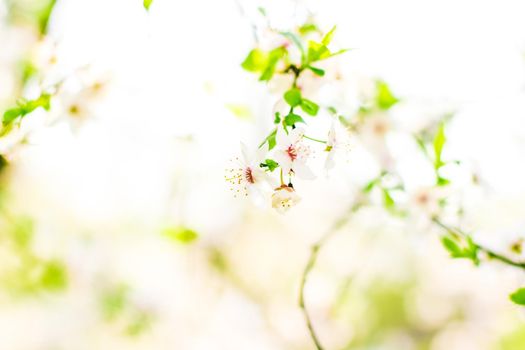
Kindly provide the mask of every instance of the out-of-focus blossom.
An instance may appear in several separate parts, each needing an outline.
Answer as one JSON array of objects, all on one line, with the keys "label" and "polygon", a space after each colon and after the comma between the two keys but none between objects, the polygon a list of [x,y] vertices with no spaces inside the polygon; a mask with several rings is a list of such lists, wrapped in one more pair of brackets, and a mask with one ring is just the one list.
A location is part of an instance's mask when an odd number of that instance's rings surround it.
[{"label": "out-of-focus blossom", "polygon": [[342,129],[339,122],[334,121],[333,122],[329,131],[325,151],[327,152],[327,156],[325,162],[325,170],[331,170],[335,165],[335,158],[339,152],[346,152],[350,150],[350,144],[348,138],[348,131]]},{"label": "out-of-focus blossom", "polygon": [[372,114],[364,116],[359,126],[358,127],[359,137],[361,141],[365,146],[376,158],[382,169],[387,170],[392,170],[394,161],[386,141],[386,137],[392,128],[391,120],[387,114],[381,112],[377,112]]},{"label": "out-of-focus blossom", "polygon": [[441,203],[446,197],[446,189],[441,187],[422,187],[417,189],[411,194],[410,201],[410,206],[413,210],[413,213],[417,215],[423,215],[426,217],[431,218],[439,214],[441,210]]}]

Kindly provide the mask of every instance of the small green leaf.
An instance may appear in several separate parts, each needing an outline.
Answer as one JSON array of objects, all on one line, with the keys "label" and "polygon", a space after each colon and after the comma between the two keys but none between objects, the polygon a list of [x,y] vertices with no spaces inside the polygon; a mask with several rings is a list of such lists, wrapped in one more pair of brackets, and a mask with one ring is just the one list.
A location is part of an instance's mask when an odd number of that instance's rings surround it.
[{"label": "small green leaf", "polygon": [[277,112],[275,114],[274,120],[274,124],[279,124],[281,120],[280,114],[281,113]]},{"label": "small green leaf", "polygon": [[252,72],[261,72],[265,69],[268,64],[268,54],[265,52],[257,48],[253,49],[250,52],[241,65],[245,70]]},{"label": "small green leaf", "polygon": [[450,182],[451,181],[438,175],[437,178],[437,186],[445,186],[449,184]]},{"label": "small green leaf", "polygon": [[45,4],[37,11],[36,15],[38,23],[40,34],[46,34],[48,30],[49,19],[50,19],[52,13],[57,1],[55,0],[48,0],[41,3]]},{"label": "small green leaf", "polygon": [[306,23],[304,24],[298,28],[299,33],[302,35],[309,34],[307,33],[314,32],[318,32],[319,30],[317,26],[315,24],[311,23]]},{"label": "small green leaf", "polygon": [[519,305],[525,305],[525,288],[520,288],[508,296],[510,297],[510,300]]},{"label": "small green leaf", "polygon": [[260,166],[260,167],[267,168],[268,171],[273,172],[278,166],[279,168],[279,164],[275,161],[271,159],[266,159],[265,162],[261,163]]},{"label": "small green leaf", "polygon": [[268,143],[269,150],[270,150],[274,148],[276,144],[276,140],[277,128],[275,128],[263,141],[259,146],[260,149],[265,143]]},{"label": "small green leaf", "polygon": [[8,125],[18,118],[21,118],[28,114],[32,112],[36,109],[41,107],[47,110],[51,109],[50,108],[51,95],[43,92],[37,99],[28,101],[23,99],[17,100],[18,107],[13,108],[8,110],[4,112],[2,121],[4,126]]},{"label": "small green leaf", "polygon": [[296,114],[292,113],[291,113],[287,115],[284,120],[284,124],[288,126],[292,126],[297,123],[305,123],[305,122],[302,117]]},{"label": "small green leaf", "polygon": [[42,285],[45,289],[54,291],[64,289],[67,284],[67,274],[65,265],[61,262],[56,260],[52,260],[44,264],[43,268],[42,273],[40,277],[40,281]]},{"label": "small green leaf", "polygon": [[143,3],[145,9],[148,10],[149,10],[149,9],[153,2],[153,0],[144,0]]},{"label": "small green leaf", "polygon": [[15,107],[4,112],[3,119],[3,124],[6,125],[10,123],[20,116],[22,116],[22,114],[23,112],[21,108]]},{"label": "small green leaf", "polygon": [[309,41],[308,47],[307,58],[307,62],[312,63],[310,62],[314,62],[328,58],[331,54],[329,50],[324,44],[315,42],[316,41]]},{"label": "small green leaf", "polygon": [[441,158],[444,145],[446,141],[446,137],[444,127],[444,123],[440,123],[440,124],[433,141],[434,152],[435,158],[434,157],[435,165],[434,163],[435,169],[439,169],[444,163],[443,163]]},{"label": "small green leaf", "polygon": [[198,238],[197,232],[193,230],[183,226],[173,227],[167,228],[162,232],[165,236],[184,244],[192,243],[194,241]]},{"label": "small green leaf", "polygon": [[450,232],[449,235],[442,237],[441,241],[443,245],[447,250],[452,258],[465,258],[471,260],[475,265],[479,265],[479,258],[478,256],[479,248],[474,242],[470,236],[464,237],[457,236]]},{"label": "small green leaf", "polygon": [[322,69],[310,66],[306,67],[309,69],[315,74],[319,76],[323,76],[325,75],[325,71]]},{"label": "small green leaf", "polygon": [[273,76],[275,72],[276,67],[279,62],[287,53],[287,49],[284,47],[279,47],[269,52],[268,56],[268,60],[266,66],[261,75],[259,79],[261,81],[269,81]]},{"label": "small green leaf", "polygon": [[378,184],[379,180],[379,178],[376,178],[372,180],[365,185],[362,190],[364,193],[368,193]]},{"label": "small green leaf", "polygon": [[318,115],[317,114],[319,110],[319,106],[317,104],[310,100],[306,99],[302,99],[300,106],[303,111],[308,114],[312,116]]},{"label": "small green leaf", "polygon": [[378,80],[376,83],[377,94],[376,97],[376,102],[377,106],[381,109],[387,110],[400,101],[394,96],[389,87],[384,81]]},{"label": "small green leaf", "polygon": [[334,33],[336,29],[336,26],[335,26],[323,37],[322,42],[322,44],[327,45],[325,46],[329,45],[332,40]]},{"label": "small green leaf", "polygon": [[383,203],[385,207],[386,208],[390,210],[395,208],[395,202],[391,196],[390,192],[386,189],[383,189]]},{"label": "small green leaf", "polygon": [[299,106],[297,105],[301,104],[302,99],[301,92],[299,89],[295,88],[291,88],[291,89],[285,92],[284,97],[285,101],[292,107]]},{"label": "small green leaf", "polygon": [[462,256],[462,250],[458,243],[450,237],[449,236],[446,236],[442,237],[441,241],[443,245],[454,259]]}]

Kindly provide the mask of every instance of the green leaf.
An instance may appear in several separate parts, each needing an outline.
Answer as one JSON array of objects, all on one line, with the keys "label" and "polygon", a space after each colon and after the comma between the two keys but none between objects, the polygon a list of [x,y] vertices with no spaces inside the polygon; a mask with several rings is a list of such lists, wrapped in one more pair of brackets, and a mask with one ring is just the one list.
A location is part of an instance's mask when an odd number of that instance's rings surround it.
[{"label": "green leaf", "polygon": [[22,116],[23,111],[21,108],[15,107],[4,112],[3,119],[3,124],[6,125],[10,123],[20,116]]},{"label": "green leaf", "polygon": [[291,113],[287,115],[284,120],[284,124],[288,126],[292,126],[297,123],[305,123],[305,122],[302,117],[296,114],[292,113]]},{"label": "green leaf", "polygon": [[145,9],[148,10],[149,10],[149,9],[153,2],[153,0],[144,0],[143,3]]},{"label": "green leaf", "polygon": [[186,244],[191,243],[196,240],[198,236],[197,232],[184,226],[177,227],[172,227],[164,229],[163,234],[167,237],[182,243]]},{"label": "green leaf", "polygon": [[276,140],[277,128],[275,128],[263,141],[259,146],[260,149],[265,143],[268,143],[269,150],[273,149],[274,148],[276,144]]},{"label": "green leaf", "polygon": [[299,89],[295,88],[291,88],[291,89],[285,92],[284,94],[284,98],[287,103],[292,107],[296,107],[297,106],[301,103],[302,99],[301,92]]},{"label": "green leaf", "polygon": [[241,65],[245,70],[252,72],[261,72],[265,69],[268,64],[268,54],[265,52],[257,48],[253,49],[250,52]]},{"label": "green leaf", "polygon": [[395,202],[391,196],[390,192],[386,189],[383,189],[383,203],[385,207],[386,208],[390,210],[395,208]]},{"label": "green leaf", "polygon": [[362,190],[364,193],[368,193],[378,184],[379,180],[379,178],[376,178],[372,180],[365,185]]},{"label": "green leaf", "polygon": [[384,81],[378,80],[376,83],[377,94],[376,97],[376,102],[377,106],[381,109],[387,110],[400,101],[395,97],[389,87]]},{"label": "green leaf", "polygon": [[307,60],[309,63],[318,61],[330,57],[331,54],[329,50],[324,44],[313,41],[309,41],[308,45]]},{"label": "green leaf", "polygon": [[439,169],[444,163],[443,163],[441,158],[444,145],[446,141],[446,137],[444,127],[444,123],[440,123],[440,124],[433,141],[434,152],[435,158],[434,157],[435,165],[434,163],[435,169]]},{"label": "green leaf", "polygon": [[479,248],[474,242],[470,236],[464,237],[455,236],[451,233],[448,234],[450,235],[442,237],[441,241],[444,246],[450,254],[451,258],[465,258],[471,260],[475,265],[479,265],[479,258],[478,256]]},{"label": "green leaf", "polygon": [[310,66],[306,67],[309,69],[315,74],[319,76],[323,76],[325,75],[325,71],[322,69]]},{"label": "green leaf", "polygon": [[336,29],[336,26],[335,26],[323,37],[322,42],[322,44],[327,45],[325,46],[329,45],[332,40],[334,33]]},{"label": "green leaf", "polygon": [[266,66],[261,75],[259,79],[261,81],[269,81],[273,76],[275,72],[276,67],[278,63],[284,56],[287,52],[286,48],[284,47],[279,47],[269,52],[268,59]]},{"label": "green leaf", "polygon": [[310,100],[306,99],[302,99],[300,106],[303,111],[308,114],[312,116],[318,115],[317,114],[319,110],[319,106],[317,104]]},{"label": "green leaf", "polygon": [[311,23],[306,23],[304,24],[298,28],[298,32],[302,35],[309,34],[307,33],[314,32],[318,32],[319,30],[317,26],[315,24]]},{"label": "green leaf", "polygon": [[437,178],[437,186],[445,186],[449,184],[450,182],[451,181],[443,177],[438,175]]},{"label": "green leaf", "polygon": [[56,0],[47,0],[47,2],[43,1],[44,5],[37,13],[38,26],[39,28],[40,34],[46,34],[48,29],[49,20],[56,4]]},{"label": "green leaf", "polygon": [[61,261],[53,260],[45,263],[42,273],[40,277],[40,281],[42,285],[45,289],[52,290],[60,290],[65,288],[67,284],[67,274],[65,265]]},{"label": "green leaf", "polygon": [[279,124],[281,120],[280,114],[281,113],[277,112],[275,114],[274,120],[274,124]]},{"label": "green leaf", "polygon": [[279,164],[275,161],[271,159],[266,159],[265,162],[261,163],[260,166],[260,167],[267,168],[268,171],[273,172],[278,166],[279,168]]},{"label": "green leaf", "polygon": [[21,99],[17,101],[18,107],[13,108],[8,110],[4,112],[2,121],[4,126],[8,125],[18,118],[21,118],[39,108],[43,108],[48,111],[50,108],[51,95],[46,93],[42,93],[37,99],[28,101]]},{"label": "green leaf", "polygon": [[509,296],[510,300],[519,305],[525,305],[525,288],[519,288]]},{"label": "green leaf", "polygon": [[443,245],[447,250],[453,258],[462,257],[462,250],[458,243],[450,237],[448,236],[443,236],[441,240],[441,241]]}]

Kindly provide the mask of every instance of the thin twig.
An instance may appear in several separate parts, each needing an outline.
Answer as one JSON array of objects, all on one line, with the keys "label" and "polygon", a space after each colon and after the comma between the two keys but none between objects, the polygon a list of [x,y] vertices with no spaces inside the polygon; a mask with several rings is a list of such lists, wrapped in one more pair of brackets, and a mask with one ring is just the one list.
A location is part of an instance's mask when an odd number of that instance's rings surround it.
[{"label": "thin twig", "polygon": [[[488,256],[488,257],[499,261],[505,264],[525,270],[525,262],[515,261],[488,248],[475,242],[472,243],[481,251],[485,252]],[[442,228],[449,232],[456,234],[465,238],[470,237],[470,236],[461,230],[457,228],[452,227],[445,224],[437,218],[433,218],[432,221]]]},{"label": "thin twig", "polygon": [[305,302],[304,292],[305,290],[307,280],[317,261],[318,255],[320,250],[329,239],[342,227],[347,223],[351,216],[350,214],[356,211],[361,206],[358,204],[354,204],[341,218],[336,221],[329,231],[322,236],[311,248],[311,252],[306,265],[303,271],[299,289],[299,306],[301,309],[307,325],[310,336],[315,345],[317,350],[325,350],[321,343],[313,326],[312,320]]}]

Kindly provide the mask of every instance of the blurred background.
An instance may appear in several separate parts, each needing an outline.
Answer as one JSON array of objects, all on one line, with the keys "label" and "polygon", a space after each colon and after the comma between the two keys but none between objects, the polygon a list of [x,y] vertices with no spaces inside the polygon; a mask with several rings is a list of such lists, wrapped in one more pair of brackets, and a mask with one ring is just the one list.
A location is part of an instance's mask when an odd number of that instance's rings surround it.
[{"label": "blurred background", "polygon": [[[445,171],[452,181],[445,194],[462,209],[457,221],[485,245],[519,260],[525,228],[525,122],[525,26],[522,1],[478,1],[354,0],[346,1],[230,0],[154,1],[147,12],[140,0],[0,0],[0,112],[6,111],[23,98],[33,101],[50,88],[53,92],[49,108],[36,108],[14,127],[4,125],[0,145],[0,350],[158,349],[285,350],[314,349],[299,305],[298,290],[312,244],[322,237],[343,214],[348,220],[324,245],[304,291],[314,326],[327,349],[444,350],[525,349],[524,310],[510,302],[507,295],[524,283],[523,271],[492,262],[477,267],[468,261],[451,259],[439,241],[442,231],[428,220],[429,206],[416,200],[421,193],[433,195],[433,171],[411,136],[428,130],[445,115],[455,115],[448,124],[445,157],[462,163]],[[393,198],[406,215],[395,215],[380,199],[381,193],[372,193],[358,212],[347,209],[363,199],[360,189],[383,170],[374,148],[360,135],[350,135],[352,148],[329,174],[317,169],[317,180],[293,183],[303,200],[285,215],[233,196],[223,174],[230,159],[240,155],[240,141],[254,149],[272,128],[272,110],[285,88],[277,80],[264,85],[240,66],[249,51],[265,38],[264,25],[290,30],[313,20],[324,33],[337,24],[334,46],[353,49],[322,64],[328,76],[309,93],[324,106],[336,105],[339,112],[351,121],[376,81],[384,81],[399,100],[388,112],[388,132],[379,136],[407,190]]]}]

